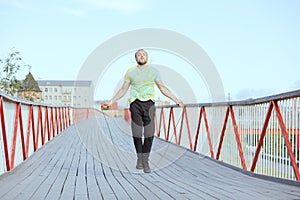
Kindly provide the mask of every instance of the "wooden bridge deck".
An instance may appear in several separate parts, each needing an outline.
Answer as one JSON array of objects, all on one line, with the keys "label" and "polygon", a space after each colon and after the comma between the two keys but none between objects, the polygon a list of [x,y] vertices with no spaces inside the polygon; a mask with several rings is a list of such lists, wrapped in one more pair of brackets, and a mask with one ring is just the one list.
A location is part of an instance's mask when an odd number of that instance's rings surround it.
[{"label": "wooden bridge deck", "polygon": [[11,171],[0,176],[0,199],[120,199],[250,199],[300,199],[300,186],[299,182],[285,181],[279,182],[263,176],[259,176],[231,167],[175,145],[155,138],[153,149],[150,159],[150,165],[153,173],[147,174],[135,169],[135,155],[129,126],[121,119],[112,119],[100,118],[86,120],[70,127],[40,149],[24,162]]}]

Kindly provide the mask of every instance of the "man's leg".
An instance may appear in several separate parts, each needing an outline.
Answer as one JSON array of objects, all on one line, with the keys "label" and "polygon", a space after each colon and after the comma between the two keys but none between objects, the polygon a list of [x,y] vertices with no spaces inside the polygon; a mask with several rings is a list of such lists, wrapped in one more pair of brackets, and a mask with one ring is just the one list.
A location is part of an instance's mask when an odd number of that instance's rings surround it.
[{"label": "man's leg", "polygon": [[149,158],[152,146],[154,136],[155,128],[154,117],[154,113],[155,109],[154,104],[151,100],[150,102],[145,103],[144,110],[145,111],[143,116],[144,128],[144,143],[142,147],[143,159],[143,164],[144,172],[146,173],[150,173],[151,171],[149,165]]},{"label": "man's leg", "polygon": [[137,155],[137,161],[136,168],[139,169],[143,169],[142,160],[142,148],[143,144],[142,141],[143,123],[141,113],[141,109],[138,103],[135,101],[130,104],[131,118],[131,125],[133,140],[135,148]]}]

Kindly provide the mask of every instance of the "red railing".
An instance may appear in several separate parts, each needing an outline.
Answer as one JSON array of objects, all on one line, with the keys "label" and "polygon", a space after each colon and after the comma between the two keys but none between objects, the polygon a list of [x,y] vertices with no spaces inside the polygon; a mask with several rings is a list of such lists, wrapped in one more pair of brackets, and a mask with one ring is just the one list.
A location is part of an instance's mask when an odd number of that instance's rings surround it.
[{"label": "red railing", "polygon": [[186,105],[182,108],[174,106],[160,106],[156,108],[156,118],[157,136],[200,153],[252,172],[278,177],[300,181],[299,165],[300,117],[300,90],[253,100],[229,102],[200,104],[190,104]]},{"label": "red railing", "polygon": [[44,104],[26,101],[14,98],[0,92],[0,116],[1,128],[0,153],[1,151],[0,160],[0,174],[10,170],[20,163],[25,160],[34,152],[61,132],[72,124],[76,123],[81,120],[96,117],[103,116],[103,113],[96,109],[92,108],[81,108],[59,107],[55,107]]},{"label": "red railing", "polygon": [[0,173],[11,170],[18,164],[29,157],[34,152],[41,146],[61,132],[70,125],[71,121],[70,108],[66,107],[54,107],[27,101],[19,100],[0,92],[0,104],[1,138]]},{"label": "red railing", "polygon": [[[232,164],[252,172],[296,180],[300,181],[299,167],[300,115],[300,90],[259,99],[242,101],[200,104],[189,104],[182,108],[174,106],[167,106],[157,107],[156,118],[157,136],[180,145],[185,146],[192,150],[224,162]],[[16,165],[26,159],[41,146],[61,132],[71,124],[87,118],[103,116],[103,113],[96,109],[90,108],[79,108],[53,107],[26,101],[17,100],[0,93],[1,150],[2,154],[0,165],[1,173],[11,170]]]},{"label": "red railing", "polygon": [[99,117],[103,117],[104,113],[99,110],[95,108],[72,108],[72,118],[73,123],[76,123],[82,120],[90,118]]}]

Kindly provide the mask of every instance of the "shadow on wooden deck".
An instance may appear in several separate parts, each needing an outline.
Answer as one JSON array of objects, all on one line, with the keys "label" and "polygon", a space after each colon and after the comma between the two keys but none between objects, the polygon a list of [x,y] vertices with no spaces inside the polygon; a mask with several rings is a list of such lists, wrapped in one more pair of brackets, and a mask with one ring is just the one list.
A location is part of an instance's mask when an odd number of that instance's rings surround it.
[{"label": "shadow on wooden deck", "polygon": [[259,176],[221,163],[155,137],[152,153],[150,157],[150,165],[153,173],[145,174],[139,170],[135,169],[136,159],[129,125],[122,119],[95,118],[83,121],[70,127],[51,141],[41,148],[28,159],[11,171],[0,176],[0,199],[111,199],[300,199],[300,183],[296,182]]}]

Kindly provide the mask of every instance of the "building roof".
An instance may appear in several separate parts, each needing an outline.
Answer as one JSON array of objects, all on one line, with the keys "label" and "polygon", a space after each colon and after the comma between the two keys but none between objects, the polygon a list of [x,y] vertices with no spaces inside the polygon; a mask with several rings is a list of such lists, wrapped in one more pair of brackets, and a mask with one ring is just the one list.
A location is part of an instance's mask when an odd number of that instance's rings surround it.
[{"label": "building roof", "polygon": [[81,80],[39,80],[37,81],[40,87],[41,86],[91,86],[92,82],[93,81]]},{"label": "building roof", "polygon": [[18,91],[30,91],[41,92],[41,91],[37,82],[34,78],[32,74],[31,73],[30,71],[26,76],[25,78],[26,79],[21,82],[21,89]]}]

